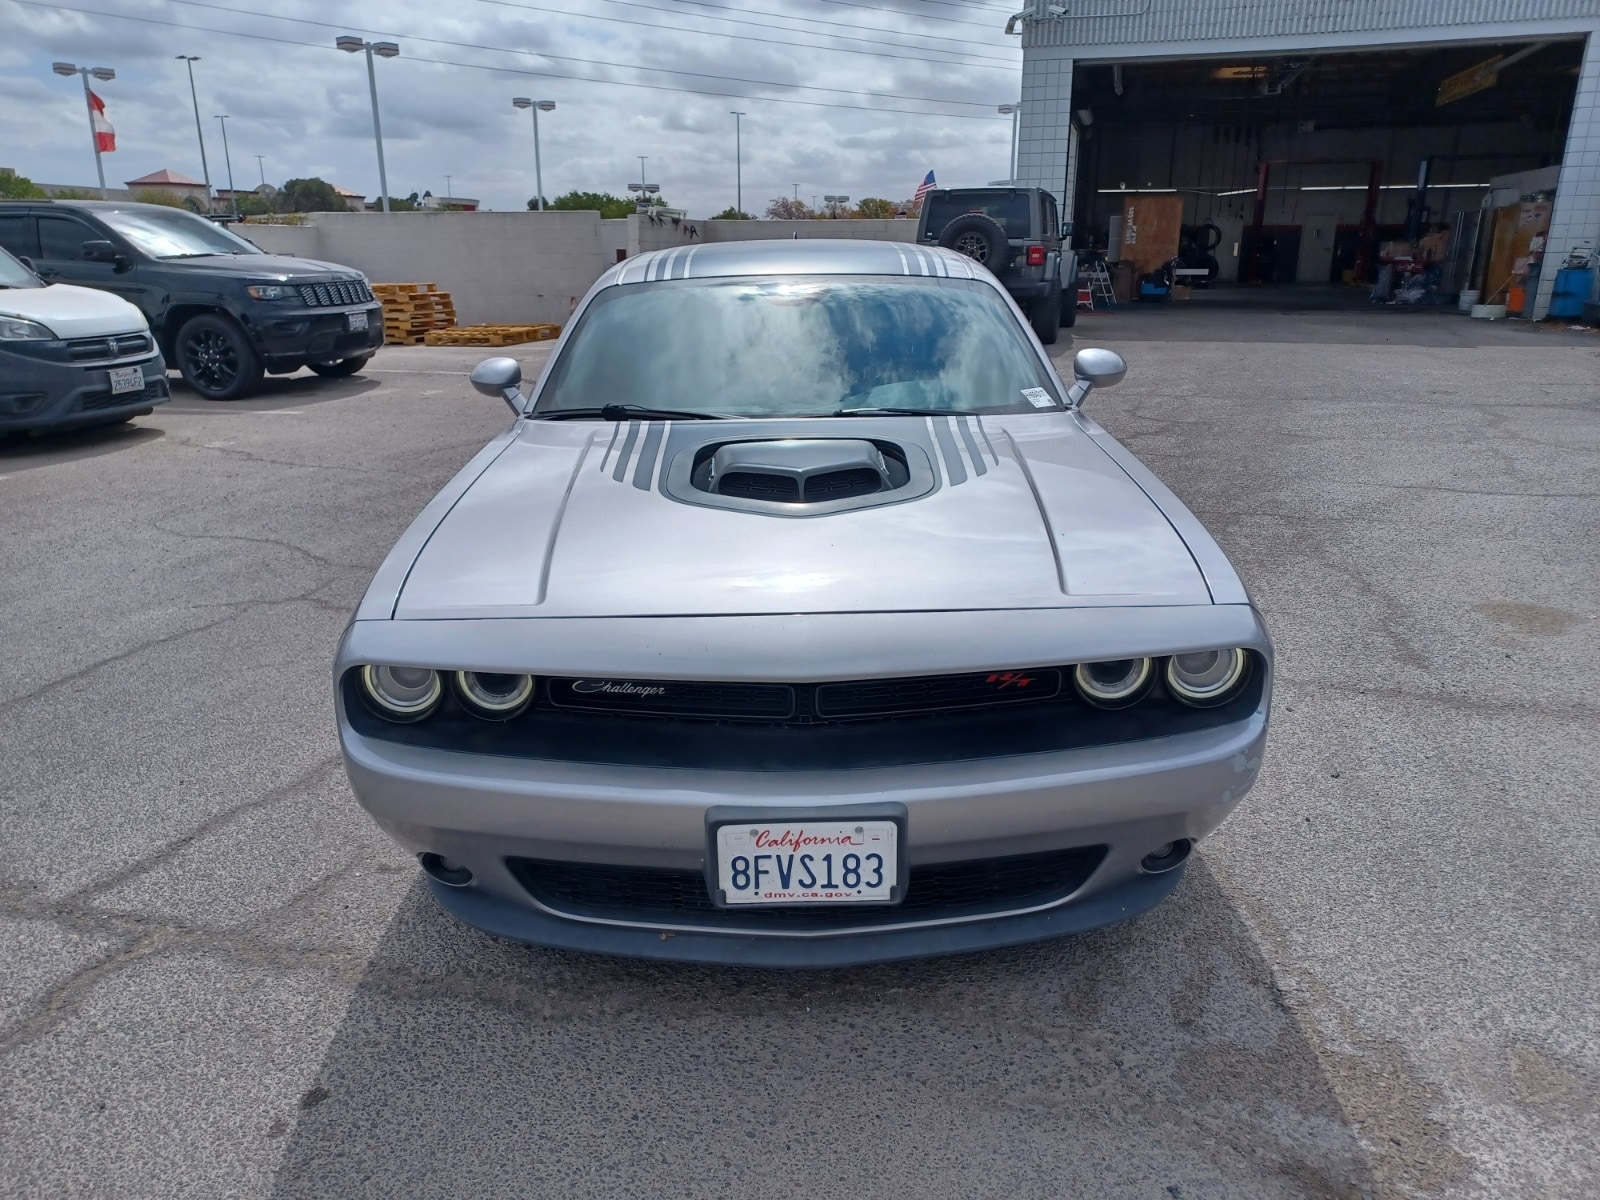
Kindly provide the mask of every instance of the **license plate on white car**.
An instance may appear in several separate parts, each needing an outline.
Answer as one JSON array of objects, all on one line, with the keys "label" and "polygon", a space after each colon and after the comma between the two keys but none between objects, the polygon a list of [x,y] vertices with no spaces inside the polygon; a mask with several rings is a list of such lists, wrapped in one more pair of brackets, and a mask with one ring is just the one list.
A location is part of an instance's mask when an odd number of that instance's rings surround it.
[{"label": "license plate on white car", "polygon": [[369,318],[367,312],[352,312],[348,314],[348,325],[349,331],[366,331],[369,326]]},{"label": "license plate on white car", "polygon": [[109,371],[111,395],[122,395],[142,392],[146,386],[141,366],[113,368]]},{"label": "license plate on white car", "polygon": [[834,819],[822,821],[801,821],[732,823],[715,828],[716,884],[726,905],[874,903],[892,903],[898,879],[898,825],[895,821]]}]

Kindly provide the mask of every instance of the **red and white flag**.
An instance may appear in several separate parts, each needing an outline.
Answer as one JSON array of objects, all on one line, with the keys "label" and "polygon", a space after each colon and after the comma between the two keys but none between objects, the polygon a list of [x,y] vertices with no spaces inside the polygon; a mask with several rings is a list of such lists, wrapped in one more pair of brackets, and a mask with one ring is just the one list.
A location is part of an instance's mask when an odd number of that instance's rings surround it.
[{"label": "red and white flag", "polygon": [[105,103],[91,90],[89,97],[91,112],[91,119],[97,150],[101,152],[112,152],[116,150],[115,132],[105,113]]}]

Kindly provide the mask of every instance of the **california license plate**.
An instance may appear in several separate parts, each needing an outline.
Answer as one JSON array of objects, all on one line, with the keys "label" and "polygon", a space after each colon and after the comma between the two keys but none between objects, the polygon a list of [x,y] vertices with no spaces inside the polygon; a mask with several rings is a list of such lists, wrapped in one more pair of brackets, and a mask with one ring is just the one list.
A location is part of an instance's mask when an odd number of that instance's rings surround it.
[{"label": "california license plate", "polygon": [[109,369],[111,395],[122,395],[142,392],[146,386],[141,366]]},{"label": "california license plate", "polygon": [[717,885],[727,905],[871,903],[892,903],[898,878],[898,825],[891,820],[848,820],[729,823],[716,828]]},{"label": "california license plate", "polygon": [[364,312],[353,312],[348,314],[348,327],[350,331],[366,331],[369,326],[368,313]]}]

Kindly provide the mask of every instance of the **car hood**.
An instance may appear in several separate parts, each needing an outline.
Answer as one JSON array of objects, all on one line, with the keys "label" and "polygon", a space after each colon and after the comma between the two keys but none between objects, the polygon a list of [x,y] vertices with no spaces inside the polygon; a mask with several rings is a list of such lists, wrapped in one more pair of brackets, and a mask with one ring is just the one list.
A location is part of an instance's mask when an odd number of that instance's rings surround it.
[{"label": "car hood", "polygon": [[162,266],[199,269],[211,275],[222,274],[257,280],[296,280],[325,281],[333,278],[348,279],[359,277],[361,273],[354,268],[320,261],[268,254],[221,254],[186,258],[158,260]]},{"label": "car hood", "polygon": [[147,331],[146,320],[138,308],[118,296],[99,290],[63,284],[55,284],[40,288],[0,288],[0,314],[42,323],[61,339],[98,337]]},{"label": "car hood", "polygon": [[[407,575],[393,614],[403,619],[871,612],[1212,603],[1193,556],[1163,512],[1068,412],[999,418],[876,418],[787,422],[528,422],[439,521]],[[917,498],[801,517],[707,506],[668,481],[674,467],[711,442],[794,437],[866,438],[922,448],[933,471],[932,488]]]}]

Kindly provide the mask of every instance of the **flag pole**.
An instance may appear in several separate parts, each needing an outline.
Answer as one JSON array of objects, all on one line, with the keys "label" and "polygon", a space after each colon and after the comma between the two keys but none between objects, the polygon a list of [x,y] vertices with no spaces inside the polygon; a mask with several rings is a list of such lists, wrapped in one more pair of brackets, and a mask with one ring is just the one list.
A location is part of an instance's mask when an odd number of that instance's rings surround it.
[{"label": "flag pole", "polygon": [[95,128],[95,110],[87,72],[80,72],[85,95],[86,107],[91,130],[91,140],[94,147],[101,197],[103,201],[109,198],[104,175],[102,155],[100,150],[98,133]]}]

